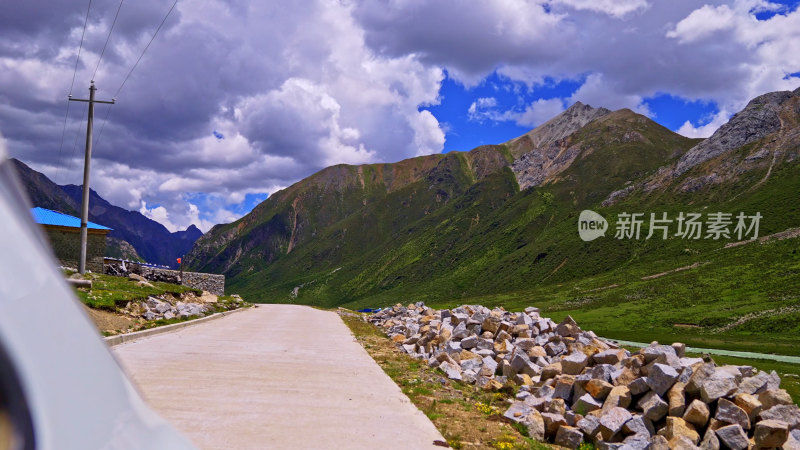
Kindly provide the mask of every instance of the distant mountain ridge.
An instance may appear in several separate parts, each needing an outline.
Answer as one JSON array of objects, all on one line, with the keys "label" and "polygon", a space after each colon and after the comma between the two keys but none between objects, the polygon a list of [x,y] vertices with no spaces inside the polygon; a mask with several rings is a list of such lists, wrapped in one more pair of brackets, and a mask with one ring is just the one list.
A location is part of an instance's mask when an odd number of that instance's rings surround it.
[{"label": "distant mountain ridge", "polygon": [[[694,208],[704,204],[723,209],[748,208],[770,211],[771,220],[762,224],[762,232],[780,232],[800,222],[790,200],[797,167],[796,153],[800,95],[796,92],[768,94],[740,114],[741,119],[754,113],[764,121],[734,119],[708,140],[690,139],[670,131],[646,117],[626,109],[612,111],[578,103],[529,133],[499,145],[485,145],[469,151],[423,156],[390,164],[338,165],[323,170],[275,194],[234,223],[217,225],[199,239],[187,258],[193,269],[227,274],[230,290],[264,301],[288,301],[331,306],[343,304],[379,306],[412,300],[438,302],[517,292],[617,270],[641,259],[644,249],[662,262],[681,254],[679,250],[666,250],[681,241],[634,243],[612,238],[585,244],[578,237],[575,226],[580,210],[592,209],[608,215],[620,210]],[[701,183],[691,190],[680,187],[706,176],[715,176],[719,183]],[[716,141],[736,148],[716,154],[709,150]],[[642,188],[648,180],[664,180],[651,191]],[[672,169],[690,161],[698,161],[680,174]],[[775,142],[782,143],[777,154],[769,150]],[[773,205],[768,199],[787,199]]]},{"label": "distant mountain ridge", "polygon": [[[108,255],[117,257],[137,255],[148,262],[173,267],[177,266],[176,259],[188,253],[196,241],[203,233],[192,224],[185,230],[172,233],[160,223],[148,218],[136,211],[129,211],[111,204],[98,195],[94,190],[90,189],[90,203],[89,220],[114,229],[109,234]],[[17,170],[34,206],[38,206],[59,211],[70,215],[79,216],[83,187],[74,185],[59,186],[40,173],[32,169],[22,162],[14,159]]]}]

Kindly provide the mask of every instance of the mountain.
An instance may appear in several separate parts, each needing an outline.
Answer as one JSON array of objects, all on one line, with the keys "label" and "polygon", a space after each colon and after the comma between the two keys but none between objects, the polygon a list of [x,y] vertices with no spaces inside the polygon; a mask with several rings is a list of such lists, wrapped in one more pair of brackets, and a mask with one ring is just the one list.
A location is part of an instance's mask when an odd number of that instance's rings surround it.
[{"label": "mountain", "polygon": [[[610,111],[577,103],[533,132],[501,145],[480,147],[471,151],[425,156],[390,164],[330,167],[272,196],[234,224],[216,226],[199,241],[187,259],[194,268],[227,274],[231,279],[231,287],[262,292],[283,298],[310,280],[329,279],[324,296],[313,290],[307,294],[321,301],[339,302],[406,289],[409,284],[420,287],[444,282],[437,275],[451,280],[460,295],[477,294],[486,288],[464,288],[475,283],[475,278],[496,270],[500,253],[493,257],[473,251],[475,246],[517,242],[507,252],[522,248],[534,237],[528,234],[536,230],[527,222],[540,216],[546,202],[561,202],[581,206],[601,201],[616,187],[654,170],[679,157],[695,143],[630,110]],[[527,189],[538,185],[553,185],[549,192]],[[503,210],[515,217],[500,218]]]},{"label": "mountain", "polygon": [[[111,204],[98,195],[95,191],[90,189],[89,220],[112,228],[107,241],[107,256],[136,260],[143,260],[151,263],[176,267],[176,259],[188,253],[202,233],[194,224],[185,230],[172,233],[164,226],[135,211],[129,211]],[[32,169],[20,161],[14,159],[15,166],[34,206],[38,206],[78,216],[82,197],[82,187],[74,185],[59,186],[40,173]]]},{"label": "mountain", "polygon": [[[503,144],[478,147],[472,151],[423,156],[392,164],[338,165],[323,170],[271,196],[238,222],[216,226],[199,239],[187,259],[194,269],[227,274],[227,289],[261,302],[293,302],[325,306],[374,307],[420,300],[441,308],[468,302],[517,308],[534,305],[556,318],[568,315],[606,336],[642,341],[679,339],[700,346],[729,345],[761,351],[800,353],[789,337],[800,332],[800,255],[795,237],[800,236],[799,91],[767,94],[756,99],[707,140],[687,139],[630,110],[611,111],[578,103],[533,131]],[[736,237],[690,239],[675,237],[678,217],[692,212],[706,218],[713,213],[761,215],[757,245]],[[579,213],[588,208],[611,220],[605,236],[584,243],[576,231]],[[626,239],[612,219],[631,213],[642,214],[641,237]],[[671,220],[668,236],[647,237],[652,216]]]}]

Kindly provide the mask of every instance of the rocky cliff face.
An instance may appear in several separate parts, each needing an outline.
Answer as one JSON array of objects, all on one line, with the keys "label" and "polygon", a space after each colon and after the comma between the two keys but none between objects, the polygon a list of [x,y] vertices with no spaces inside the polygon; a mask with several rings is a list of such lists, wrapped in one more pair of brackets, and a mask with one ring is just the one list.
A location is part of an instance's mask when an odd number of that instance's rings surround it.
[{"label": "rocky cliff face", "polygon": [[754,99],[741,111],[734,116],[711,136],[694,146],[674,163],[660,168],[656,174],[636,184],[614,192],[602,203],[607,206],[622,200],[639,189],[646,193],[673,189],[680,193],[693,192],[707,187],[741,179],[754,171],[767,170],[762,182],[767,180],[774,169],[783,164],[796,160],[800,154],[798,143],[800,139],[800,89],[793,92],[785,91],[768,93]]},{"label": "rocky cliff face", "polygon": [[506,143],[514,157],[518,158],[526,153],[549,146],[568,137],[591,122],[611,112],[605,108],[594,108],[577,101],[566,110],[547,122],[527,133]]}]

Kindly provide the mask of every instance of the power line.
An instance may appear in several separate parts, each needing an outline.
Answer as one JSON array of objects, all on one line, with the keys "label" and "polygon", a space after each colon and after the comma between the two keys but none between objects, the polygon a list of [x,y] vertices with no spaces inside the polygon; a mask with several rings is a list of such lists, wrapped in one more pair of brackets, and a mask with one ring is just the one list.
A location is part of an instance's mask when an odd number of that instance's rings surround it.
[{"label": "power line", "polygon": [[94,80],[108,43],[110,39],[112,33],[120,11],[123,4],[125,0],[121,0],[115,15],[111,26],[99,58],[96,67],[92,76],[92,80]]},{"label": "power line", "polygon": [[138,65],[145,53],[148,49],[171,13],[179,0],[175,0],[173,4],[164,17],[146,46],[134,65],[126,76],[122,83],[115,93],[114,97],[116,97],[122,89],[131,75]]},{"label": "power line", "polygon": [[[89,0],[82,33],[73,73],[72,81],[70,86],[69,95],[71,96],[73,91],[76,75],[82,49],[82,44],[84,40],[86,28],[87,28],[89,14],[91,6],[92,0]],[[55,179],[57,183],[59,175],[61,167],[61,158],[69,112],[70,106],[71,103],[67,99],[67,106],[63,125],[61,141],[59,148],[57,163],[57,169]]]},{"label": "power line", "polygon": [[[148,43],[145,47],[135,63],[132,67],[115,93],[112,98],[117,98],[128,80],[138,65],[170,15],[174,9],[178,1],[176,0],[174,2],[158,26]],[[109,117],[112,105],[110,105],[106,108],[106,112],[99,132],[95,142],[99,141],[102,136],[104,129]]]}]

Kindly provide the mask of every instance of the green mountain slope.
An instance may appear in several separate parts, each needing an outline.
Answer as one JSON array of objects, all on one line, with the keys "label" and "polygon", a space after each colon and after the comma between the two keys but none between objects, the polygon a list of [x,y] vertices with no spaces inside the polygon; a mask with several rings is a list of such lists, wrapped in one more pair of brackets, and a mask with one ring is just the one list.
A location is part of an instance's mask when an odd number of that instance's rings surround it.
[{"label": "green mountain slope", "polygon": [[[629,110],[610,111],[577,104],[533,132],[502,145],[481,147],[470,152],[428,156],[390,164],[330,167],[274,195],[236,223],[216,227],[199,240],[187,259],[195,269],[227,273],[229,290],[268,302],[294,302],[326,306],[376,307],[401,302],[422,301],[441,306],[473,302],[510,307],[536,305],[555,316],[571,314],[588,327],[612,336],[642,339],[680,334],[704,343],[725,338],[745,345],[770,335],[781,352],[795,352],[780,333],[797,329],[800,306],[800,269],[795,238],[724,248],[732,240],[646,239],[650,212],[676,218],[680,212],[761,213],[760,237],[800,226],[799,95],[791,93],[772,93],[755,100],[715,136],[705,141],[684,138]],[[608,218],[612,229],[603,237],[586,243],[577,236],[578,214],[589,208]],[[614,219],[621,212],[644,213],[641,239],[614,239]],[[769,326],[782,318],[790,325]]]}]

